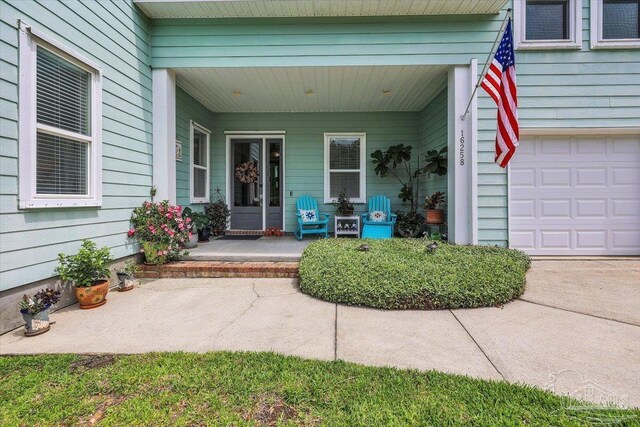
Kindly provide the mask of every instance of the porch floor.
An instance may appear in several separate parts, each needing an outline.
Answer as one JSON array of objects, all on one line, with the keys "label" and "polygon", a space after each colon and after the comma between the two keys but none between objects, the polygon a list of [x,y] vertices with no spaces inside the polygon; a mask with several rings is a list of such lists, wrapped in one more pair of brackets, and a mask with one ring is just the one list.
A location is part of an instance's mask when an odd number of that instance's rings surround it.
[{"label": "porch floor", "polygon": [[255,262],[266,262],[270,261],[293,262],[299,261],[303,251],[306,246],[318,238],[312,236],[306,237],[301,241],[297,241],[293,236],[283,236],[281,237],[262,237],[256,240],[225,240],[211,239],[210,242],[198,243],[198,247],[189,250],[189,255],[181,257],[182,260],[197,261],[233,261],[240,262],[244,261]]}]

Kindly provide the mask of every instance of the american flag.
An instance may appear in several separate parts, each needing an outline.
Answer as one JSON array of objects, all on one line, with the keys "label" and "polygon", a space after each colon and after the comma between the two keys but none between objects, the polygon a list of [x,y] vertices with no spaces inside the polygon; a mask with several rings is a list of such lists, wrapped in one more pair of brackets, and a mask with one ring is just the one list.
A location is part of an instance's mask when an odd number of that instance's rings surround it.
[{"label": "american flag", "polygon": [[517,105],[517,94],[514,51],[513,44],[511,19],[509,18],[503,37],[492,62],[482,82],[481,86],[494,100],[498,106],[497,119],[498,128],[496,133],[495,152],[495,162],[504,168],[512,157],[519,143],[519,129]]}]

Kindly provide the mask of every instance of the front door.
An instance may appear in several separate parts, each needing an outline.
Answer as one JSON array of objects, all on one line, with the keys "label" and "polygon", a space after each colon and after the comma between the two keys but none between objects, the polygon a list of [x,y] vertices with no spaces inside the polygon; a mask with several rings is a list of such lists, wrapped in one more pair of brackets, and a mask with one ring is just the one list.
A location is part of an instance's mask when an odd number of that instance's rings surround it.
[{"label": "front door", "polygon": [[230,178],[231,186],[231,228],[241,230],[263,230],[263,224],[263,142],[263,138],[232,138],[230,142],[231,156]]}]

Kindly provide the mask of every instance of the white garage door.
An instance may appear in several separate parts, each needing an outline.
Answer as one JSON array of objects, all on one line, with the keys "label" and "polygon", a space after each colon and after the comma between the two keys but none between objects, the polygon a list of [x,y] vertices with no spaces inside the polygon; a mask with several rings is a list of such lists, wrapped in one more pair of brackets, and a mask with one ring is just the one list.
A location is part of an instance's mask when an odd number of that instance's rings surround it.
[{"label": "white garage door", "polygon": [[537,255],[640,255],[640,136],[631,135],[627,136],[573,137],[556,137],[544,136],[523,138],[510,165],[510,246]]}]

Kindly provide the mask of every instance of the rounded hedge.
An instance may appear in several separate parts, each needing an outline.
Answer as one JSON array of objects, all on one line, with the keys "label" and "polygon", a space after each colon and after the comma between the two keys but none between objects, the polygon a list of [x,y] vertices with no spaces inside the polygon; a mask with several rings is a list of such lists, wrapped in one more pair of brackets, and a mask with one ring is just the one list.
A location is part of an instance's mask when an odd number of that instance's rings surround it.
[{"label": "rounded hedge", "polygon": [[[436,250],[430,253],[427,247],[432,241],[424,239],[401,239],[369,240],[332,238],[316,241],[305,248],[300,264],[300,287],[303,292],[320,299],[332,302],[386,309],[435,309],[485,307],[503,304],[521,295],[525,287],[525,274],[530,265],[530,258],[521,251],[503,248],[483,246],[463,246],[439,242]],[[357,250],[362,243],[368,245],[369,251]]]}]

